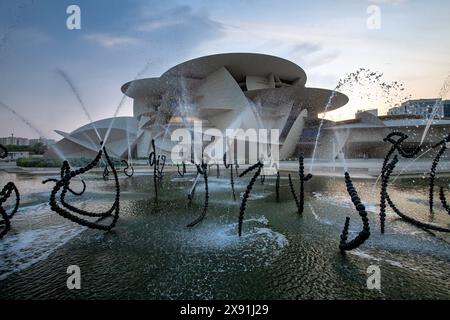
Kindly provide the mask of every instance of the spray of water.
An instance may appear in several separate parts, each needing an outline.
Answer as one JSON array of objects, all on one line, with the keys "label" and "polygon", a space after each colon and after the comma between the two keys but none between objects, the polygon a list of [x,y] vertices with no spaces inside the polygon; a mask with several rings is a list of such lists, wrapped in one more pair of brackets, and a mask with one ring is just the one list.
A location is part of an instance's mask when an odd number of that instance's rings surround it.
[{"label": "spray of water", "polygon": [[[335,139],[337,143],[337,155],[338,157],[341,161],[344,169],[344,173],[348,171],[347,161],[346,160],[344,152],[341,150],[343,150],[346,143],[350,134],[350,129],[346,129],[343,133],[336,130],[332,131],[334,132]],[[333,153],[333,157],[335,156]]]},{"label": "spray of water", "polygon": [[[9,111],[24,123],[31,129],[39,135],[39,137],[46,138],[46,137],[42,132],[25,117],[16,111],[8,105],[0,101],[0,107],[1,107]],[[65,160],[65,157],[63,153],[57,148],[56,144],[54,144],[50,146],[54,151],[57,156],[62,160]]]},{"label": "spray of water", "polygon": [[68,75],[67,73],[60,69],[56,69],[56,73],[61,76],[68,85],[75,96],[86,116],[87,117],[99,140],[100,141],[101,141],[101,137],[97,129],[93,123],[93,121],[82,99],[78,89],[77,89],[72,80]]},{"label": "spray of water", "polygon": [[435,104],[430,118],[429,118],[423,133],[420,143],[421,146],[426,137],[433,121],[437,112],[442,105],[442,99],[445,98],[450,88],[450,74],[449,74],[444,82],[444,83],[440,90],[438,99],[437,99]]},{"label": "spray of water", "polygon": [[[444,82],[443,86],[441,88],[439,93],[439,97],[434,106],[431,116],[428,120],[422,136],[421,138],[420,145],[422,145],[425,139],[433,121],[435,116],[441,105],[441,100],[446,97],[447,94],[450,87],[450,73]],[[399,176],[417,160],[433,149],[431,147],[413,160],[398,173],[393,182],[395,182]],[[382,174],[380,173],[376,180],[374,184],[373,189],[375,189],[380,179]]]},{"label": "spray of water", "polygon": [[252,112],[256,120],[259,127],[260,128],[267,128],[267,126],[265,126],[259,110],[260,110],[261,106],[261,104],[260,103],[256,104],[251,101],[249,101],[249,104]]},{"label": "spray of water", "polygon": [[[107,141],[109,137],[110,132],[114,123],[115,119],[119,113],[125,101],[127,96],[126,94],[131,87],[132,87],[133,83],[132,83],[125,93],[123,94],[119,103],[114,113],[113,118],[111,121],[104,138],[103,143],[101,147],[102,148],[105,146]],[[135,80],[141,77],[148,69],[152,64],[152,62],[148,61],[145,65],[136,75],[133,80]]]},{"label": "spray of water", "polygon": [[348,74],[343,78],[340,79],[337,85],[330,95],[321,118],[314,146],[310,169],[310,172],[312,172],[318,144],[320,137],[322,127],[324,123],[325,117],[336,95],[337,90],[343,91],[348,95],[353,97],[354,100],[364,100],[382,102],[386,105],[397,105],[398,103],[410,98],[411,95],[406,95],[404,85],[398,81],[388,82],[383,80],[383,73],[364,68],[360,68],[354,72]]},{"label": "spray of water", "polygon": [[1,101],[0,102],[0,106],[7,110],[13,114],[23,122],[31,129],[37,133],[40,137],[44,137],[44,134],[38,129],[25,117],[6,104]]},{"label": "spray of water", "polygon": [[419,159],[425,155],[432,150],[434,149],[432,148],[430,148],[424,152],[417,157],[413,160],[408,163],[395,177],[392,181],[393,184],[401,174],[405,171],[413,164]]},{"label": "spray of water", "polygon": [[313,152],[310,167],[310,173],[314,172],[313,171],[314,160],[316,155],[317,146],[319,141],[322,127],[325,120],[325,117],[328,111],[328,110],[332,103],[336,93],[336,90],[333,90],[331,95],[330,96],[326,105],[318,128],[318,132],[316,136]]}]

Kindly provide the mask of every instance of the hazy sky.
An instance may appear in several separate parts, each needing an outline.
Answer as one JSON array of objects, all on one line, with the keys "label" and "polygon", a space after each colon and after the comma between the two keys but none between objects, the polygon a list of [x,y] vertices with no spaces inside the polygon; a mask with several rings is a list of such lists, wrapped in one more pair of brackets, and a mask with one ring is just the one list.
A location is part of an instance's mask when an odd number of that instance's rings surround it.
[{"label": "hazy sky", "polygon": [[[62,70],[70,76],[93,119],[97,120],[112,116],[122,96],[120,86],[133,78],[147,66],[140,77],[158,76],[167,69],[182,61],[204,55],[227,52],[257,52],[275,55],[291,60],[304,68],[308,76],[307,86],[334,89],[339,78],[361,67],[383,72],[385,81],[401,81],[414,98],[431,98],[437,96],[450,69],[450,1],[394,0],[289,1],[245,0],[150,1],[146,0],[1,0],[0,5],[0,100],[24,116],[46,137],[59,138],[52,130],[57,129],[69,132],[88,122],[74,95],[57,70]],[[34,137],[38,134],[0,106],[0,137],[13,133],[17,136]],[[81,7],[81,30],[68,30],[66,26],[66,9],[71,3]],[[344,118],[352,116],[357,108],[380,107],[384,112],[388,106],[379,105],[379,101],[369,101],[353,98],[350,106],[338,115]],[[371,4],[380,7],[381,29],[367,28],[367,9]],[[119,115],[132,115],[131,100],[127,99]]]}]

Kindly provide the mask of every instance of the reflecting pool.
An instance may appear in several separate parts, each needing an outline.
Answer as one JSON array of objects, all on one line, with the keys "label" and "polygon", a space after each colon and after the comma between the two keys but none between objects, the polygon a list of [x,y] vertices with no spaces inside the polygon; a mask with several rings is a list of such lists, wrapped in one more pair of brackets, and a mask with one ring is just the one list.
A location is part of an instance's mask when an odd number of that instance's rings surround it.
[{"label": "reflecting pool", "polygon": [[[161,183],[158,201],[154,199],[152,175],[136,172],[132,179],[120,174],[121,194],[121,215],[116,227],[109,233],[84,228],[67,220],[50,210],[48,203],[50,186],[40,183],[51,175],[8,174],[0,171],[0,185],[13,180],[21,192],[21,206],[13,220],[11,230],[0,242],[0,296],[12,299],[22,298],[175,299],[431,299],[450,299],[450,235],[424,231],[406,223],[388,209],[385,234],[381,236],[378,215],[380,186],[372,179],[352,179],[369,214],[371,236],[359,249],[341,254],[338,247],[346,215],[350,217],[350,238],[361,230],[361,220],[346,191],[343,178],[315,177],[306,184],[304,214],[299,215],[288,186],[287,173],[281,173],[280,203],[275,200],[275,177],[266,177],[264,184],[258,179],[251,194],[244,219],[243,236],[239,239],[237,228],[240,200],[234,201],[228,176],[223,169],[218,179],[213,168],[209,180],[209,206],[206,219],[194,228],[186,228],[187,224],[196,219],[202,210],[204,193],[202,181],[198,184],[193,202],[189,202],[187,194],[194,179],[192,171],[181,178],[175,173],[167,173]],[[398,178],[390,187],[390,196],[402,210],[417,219],[446,227],[450,227],[450,217],[442,208],[436,195],[436,211],[431,217],[428,211],[428,198],[427,178]],[[68,195],[68,202],[93,211],[108,209],[114,200],[114,181],[103,181],[101,174],[87,174],[83,176],[88,186],[82,197]],[[81,290],[67,290],[68,265],[78,265],[81,270]],[[369,265],[379,266],[381,271],[381,290],[369,290],[366,284]],[[235,179],[236,194],[242,196],[250,177]],[[83,186],[75,179],[70,186],[76,190]],[[447,178],[440,178],[440,184],[449,182]]]}]

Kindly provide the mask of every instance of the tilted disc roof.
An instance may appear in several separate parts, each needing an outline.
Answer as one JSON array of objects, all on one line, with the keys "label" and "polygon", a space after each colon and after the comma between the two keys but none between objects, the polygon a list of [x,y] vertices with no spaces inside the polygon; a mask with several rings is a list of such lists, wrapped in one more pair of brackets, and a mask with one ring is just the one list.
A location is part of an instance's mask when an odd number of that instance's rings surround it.
[{"label": "tilted disc roof", "polygon": [[123,85],[121,89],[123,93],[132,98],[148,98],[162,95],[168,90],[173,89],[172,85],[179,83],[173,78],[183,78],[194,79],[199,81],[206,78],[212,73],[224,66],[237,82],[245,81],[246,76],[255,76],[268,77],[271,73],[285,81],[295,81],[295,85],[285,87],[254,90],[244,92],[249,99],[261,99],[267,102],[274,100],[293,100],[297,103],[301,102],[311,110],[320,114],[329,102],[329,111],[343,106],[349,101],[347,96],[336,91],[333,100],[329,99],[332,94],[332,90],[305,87],[307,77],[305,71],[298,65],[288,60],[278,57],[264,54],[252,53],[225,53],[206,56],[186,61],[173,67],[167,71],[159,78],[150,78],[131,81]]},{"label": "tilted disc roof", "polygon": [[190,60],[173,67],[163,74],[162,78],[174,76],[177,77],[181,76],[189,78],[203,79],[213,72],[222,67],[226,68],[234,78],[240,81],[245,80],[246,75],[259,76],[267,76],[272,73],[284,80],[292,81],[300,79],[299,84],[304,85],[307,79],[305,71],[301,67],[290,61],[279,57],[264,54],[250,53],[225,53],[206,56]]},{"label": "tilted disc roof", "polygon": [[296,85],[302,87],[305,85],[307,78],[305,71],[299,66],[288,60],[270,55],[253,53],[227,53],[206,56],[186,61],[173,67],[167,71],[159,78],[150,78],[131,81],[122,86],[121,91],[129,97],[134,98],[157,95],[161,95],[167,88],[171,78],[183,77],[193,79],[203,79],[220,68],[224,66],[237,81],[245,81],[246,75],[267,77],[272,73],[277,76],[282,80],[289,81],[298,81]]}]

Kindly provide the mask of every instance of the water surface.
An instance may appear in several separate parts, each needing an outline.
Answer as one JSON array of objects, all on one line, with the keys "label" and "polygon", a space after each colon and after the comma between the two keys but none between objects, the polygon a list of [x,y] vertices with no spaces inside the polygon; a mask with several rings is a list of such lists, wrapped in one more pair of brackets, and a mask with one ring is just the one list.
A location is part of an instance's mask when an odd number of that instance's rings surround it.
[{"label": "water surface", "polygon": [[[389,210],[387,215],[386,234],[381,236],[378,219],[379,187],[373,188],[374,180],[353,180],[369,213],[371,236],[360,248],[342,255],[338,249],[340,235],[346,216],[351,217],[350,238],[361,230],[361,221],[346,192],[343,178],[314,177],[307,185],[305,211],[302,217],[298,214],[287,184],[286,174],[282,174],[280,203],[275,200],[275,179],[267,177],[264,184],[256,183],[246,211],[242,238],[237,237],[237,225],[240,201],[233,201],[228,176],[222,170],[222,177],[215,178],[215,169],[210,178],[210,203],[206,220],[192,229],[185,227],[200,214],[204,198],[203,184],[199,183],[193,203],[189,203],[186,195],[193,179],[192,175],[181,178],[169,173],[163,180],[158,201],[154,201],[152,176],[145,174],[127,178],[121,174],[121,215],[115,229],[107,233],[78,226],[51,211],[47,203],[51,184],[45,186],[40,182],[49,176],[0,173],[0,185],[13,180],[21,192],[21,208],[12,221],[12,229],[0,243],[0,295],[7,299],[88,298],[107,299],[396,299],[450,299],[450,236],[424,231],[402,221]],[[398,179],[390,189],[391,197],[403,211],[418,219],[450,228],[450,217],[441,207],[435,195],[437,211],[431,217],[427,210],[427,180],[420,178]],[[113,203],[114,181],[104,182],[99,174],[84,174],[88,191],[81,197],[69,196],[70,202],[83,208],[98,211],[106,209]],[[77,265],[81,268],[82,290],[68,290],[66,286],[67,275],[66,270],[69,265]],[[367,267],[376,264],[381,268],[381,290],[367,290]],[[236,180],[236,194],[242,196],[250,176]],[[82,185],[75,179],[72,186],[76,191]],[[438,183],[445,186],[449,181],[443,180]]]}]

